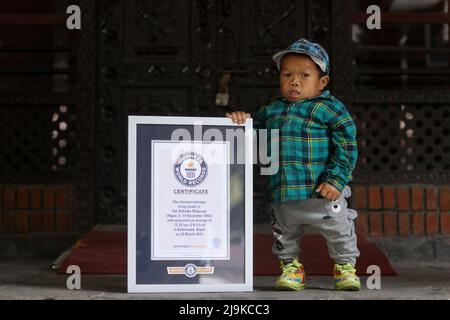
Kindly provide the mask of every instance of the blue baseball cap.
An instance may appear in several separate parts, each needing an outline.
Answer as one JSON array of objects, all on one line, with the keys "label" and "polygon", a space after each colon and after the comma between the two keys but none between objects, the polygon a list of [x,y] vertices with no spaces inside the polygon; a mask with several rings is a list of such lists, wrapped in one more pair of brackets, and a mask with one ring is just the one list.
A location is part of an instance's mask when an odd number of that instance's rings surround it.
[{"label": "blue baseball cap", "polygon": [[329,57],[326,51],[323,47],[316,43],[311,42],[303,38],[298,40],[292,44],[287,48],[277,53],[273,56],[273,60],[277,63],[278,70],[280,70],[281,61],[284,56],[288,53],[306,54],[306,55],[310,56],[313,61],[317,64],[324,73],[329,74],[330,68]]}]

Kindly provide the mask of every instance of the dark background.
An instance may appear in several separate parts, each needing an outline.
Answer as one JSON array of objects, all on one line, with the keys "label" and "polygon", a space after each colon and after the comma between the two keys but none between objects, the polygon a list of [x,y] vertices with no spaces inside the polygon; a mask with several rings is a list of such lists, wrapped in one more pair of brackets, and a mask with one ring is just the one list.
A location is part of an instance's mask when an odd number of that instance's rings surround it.
[{"label": "dark background", "polygon": [[[273,1],[193,0],[189,1],[159,0],[86,0],[72,1],[50,0],[1,0],[0,9],[0,232],[3,238],[32,246],[35,240],[50,239],[45,245],[49,248],[65,235],[83,232],[100,223],[125,223],[127,194],[127,115],[196,116],[222,116],[227,111],[239,109],[253,112],[278,95],[276,66],[271,59],[271,55],[301,37],[319,42],[328,50],[331,60],[331,92],[345,103],[354,118],[358,128],[359,157],[352,188],[351,205],[359,211],[358,230],[371,236],[436,236],[450,234],[449,144],[450,80],[448,33],[448,1],[424,1],[422,6],[413,6],[406,1],[373,1],[287,0]],[[264,180],[255,169],[254,200],[254,223],[268,223]],[[382,11],[381,30],[367,30],[365,10],[369,4],[379,4]],[[82,11],[81,30],[66,29],[66,7],[77,3]],[[232,74],[228,85],[229,107],[215,105],[215,96],[220,90],[221,80],[226,73]],[[6,250],[4,255],[18,255],[21,251]]]}]

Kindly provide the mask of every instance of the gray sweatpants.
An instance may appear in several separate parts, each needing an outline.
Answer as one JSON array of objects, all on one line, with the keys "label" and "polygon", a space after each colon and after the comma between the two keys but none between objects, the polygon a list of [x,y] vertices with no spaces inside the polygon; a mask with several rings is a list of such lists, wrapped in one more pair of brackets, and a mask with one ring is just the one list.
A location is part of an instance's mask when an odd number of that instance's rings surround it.
[{"label": "gray sweatpants", "polygon": [[329,255],[337,264],[349,263],[354,266],[360,253],[357,247],[357,241],[354,224],[357,214],[356,210],[348,209],[346,199],[352,194],[350,189],[347,185],[339,199],[331,202],[325,199],[313,199],[294,201],[278,202],[272,204],[272,225],[274,240],[272,251],[280,260],[296,258],[297,260],[300,250],[299,240],[305,233],[305,229],[311,229],[319,232],[327,240]]}]

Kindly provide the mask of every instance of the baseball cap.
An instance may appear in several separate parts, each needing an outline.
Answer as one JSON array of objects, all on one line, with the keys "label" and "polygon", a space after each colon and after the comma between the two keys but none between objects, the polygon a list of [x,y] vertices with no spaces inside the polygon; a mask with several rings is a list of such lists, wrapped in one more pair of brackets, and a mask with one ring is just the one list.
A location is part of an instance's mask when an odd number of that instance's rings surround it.
[{"label": "baseball cap", "polygon": [[295,42],[285,49],[277,53],[273,56],[273,60],[277,63],[278,69],[280,69],[281,59],[288,53],[292,53],[305,54],[311,57],[311,58],[320,68],[324,73],[329,74],[330,69],[329,58],[327,53],[323,47],[316,43],[307,40],[302,38]]}]

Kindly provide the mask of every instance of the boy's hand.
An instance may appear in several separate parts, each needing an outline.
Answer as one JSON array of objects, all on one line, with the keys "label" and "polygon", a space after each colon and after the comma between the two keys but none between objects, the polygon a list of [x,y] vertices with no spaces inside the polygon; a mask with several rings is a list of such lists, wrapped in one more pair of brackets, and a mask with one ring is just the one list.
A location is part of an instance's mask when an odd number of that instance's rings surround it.
[{"label": "boy's hand", "polygon": [[323,197],[329,201],[335,201],[340,197],[341,193],[340,191],[339,191],[333,186],[327,183],[323,183],[319,185],[319,186],[316,190],[316,192],[320,193]]},{"label": "boy's hand", "polygon": [[227,113],[226,112],[225,117],[231,118],[234,123],[240,124],[244,124],[246,120],[246,119],[251,117],[250,113],[248,113],[241,111],[234,111],[236,112]]}]

